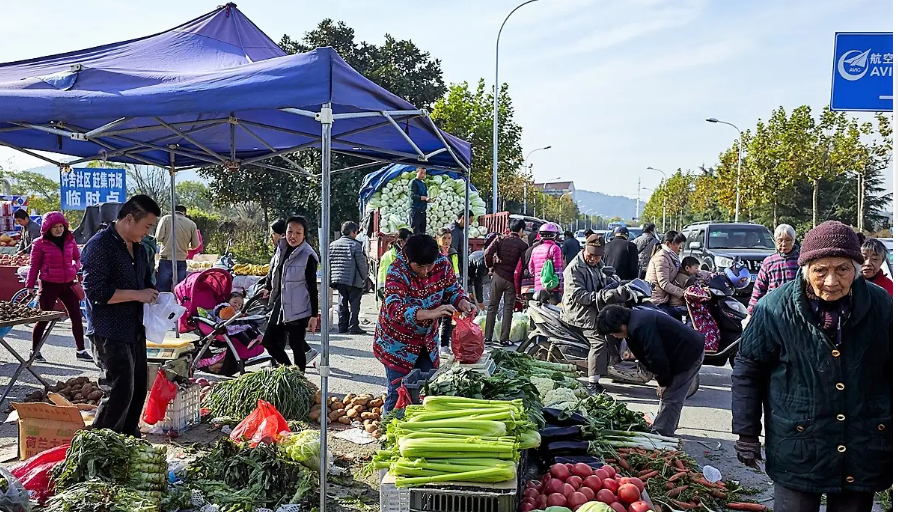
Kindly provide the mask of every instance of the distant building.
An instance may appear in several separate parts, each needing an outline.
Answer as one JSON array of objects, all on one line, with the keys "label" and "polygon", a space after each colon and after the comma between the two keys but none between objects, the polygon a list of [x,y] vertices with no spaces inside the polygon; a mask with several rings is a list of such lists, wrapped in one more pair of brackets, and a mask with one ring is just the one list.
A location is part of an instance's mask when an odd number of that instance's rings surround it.
[{"label": "distant building", "polygon": [[570,181],[564,181],[562,182],[534,183],[535,188],[539,189],[544,193],[556,197],[560,197],[566,194],[570,194],[570,198],[574,199],[575,195],[575,191],[574,182]]}]

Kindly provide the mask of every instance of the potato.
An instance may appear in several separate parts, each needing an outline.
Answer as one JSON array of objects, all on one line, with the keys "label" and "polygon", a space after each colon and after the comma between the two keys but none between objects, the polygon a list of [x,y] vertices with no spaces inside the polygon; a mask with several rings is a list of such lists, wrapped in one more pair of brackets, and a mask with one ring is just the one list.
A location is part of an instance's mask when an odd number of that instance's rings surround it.
[{"label": "potato", "polygon": [[372,432],[371,433],[373,437],[378,438],[381,436],[381,431],[378,429],[377,429]]},{"label": "potato", "polygon": [[315,404],[319,404],[322,402],[321,397],[321,391],[319,390],[315,392],[314,398],[314,402]]},{"label": "potato", "polygon": [[349,405],[356,396],[357,395],[355,395],[351,393],[349,394],[348,394],[343,398],[342,403],[345,405]]},{"label": "potato", "polygon": [[316,410],[312,410],[310,414],[309,415],[309,419],[312,421],[316,421],[320,420],[321,415],[321,411],[322,410],[318,409]]},{"label": "potato", "polygon": [[350,403],[354,406],[366,406],[370,401],[370,399],[363,397],[358,397],[353,399]]},{"label": "potato", "polygon": [[377,429],[375,425],[371,424],[367,424],[364,428],[366,432],[371,433],[375,431]]},{"label": "potato", "polygon": [[73,377],[65,381],[65,385],[68,387],[70,387],[79,382],[77,377]]},{"label": "potato", "polygon": [[360,415],[361,418],[366,421],[370,421],[378,417],[374,414],[370,412],[362,412]]},{"label": "potato", "polygon": [[[94,391],[86,397],[90,400],[99,400],[103,398],[103,392],[99,390],[95,390],[97,391]],[[320,415],[320,410],[319,413]]]},{"label": "potato", "polygon": [[379,398],[377,398],[372,400],[367,404],[369,408],[375,408],[379,407],[383,405],[383,400]]},{"label": "potato", "polygon": [[346,425],[348,425],[350,424],[352,420],[347,416],[343,416],[338,419],[339,423]]},{"label": "potato", "polygon": [[334,411],[332,411],[329,415],[328,413],[328,417],[331,421],[335,421],[337,420],[345,414],[343,410],[341,408],[340,410]]},{"label": "potato", "polygon": [[82,393],[78,393],[74,395],[73,400],[74,401],[78,401],[83,399],[83,396],[80,394]]},{"label": "potato", "polygon": [[344,409],[344,404],[340,401],[338,401],[331,404],[330,407],[331,410],[337,410]]},{"label": "potato", "polygon": [[358,416],[359,412],[355,409],[351,409],[346,410],[346,415],[350,418],[354,418]]},{"label": "potato", "polygon": [[328,405],[333,405],[331,404],[340,403],[342,406],[342,400],[337,397],[329,397],[327,401]]}]

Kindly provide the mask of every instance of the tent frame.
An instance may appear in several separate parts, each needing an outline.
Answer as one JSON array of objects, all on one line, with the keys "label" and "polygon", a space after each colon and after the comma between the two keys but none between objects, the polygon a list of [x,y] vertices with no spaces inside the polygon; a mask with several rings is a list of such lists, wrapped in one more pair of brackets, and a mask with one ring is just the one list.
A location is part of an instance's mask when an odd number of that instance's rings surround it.
[{"label": "tent frame", "polygon": [[[156,124],[131,128],[118,128],[122,124],[135,119],[123,117],[89,131],[70,123],[52,122],[45,125],[30,123],[13,123],[14,127],[2,128],[0,132],[24,130],[35,130],[77,141],[94,143],[104,148],[97,156],[85,157],[64,163],[24,148],[0,140],[1,145],[55,165],[63,172],[69,172],[73,166],[93,161],[128,160],[169,169],[171,194],[171,232],[175,233],[175,185],[177,172],[198,167],[193,165],[179,167],[175,165],[176,154],[237,171],[241,166],[250,165],[290,174],[312,177],[318,176],[286,157],[289,168],[260,162],[265,159],[321,147],[321,204],[319,235],[319,244],[321,253],[322,281],[319,297],[322,312],[320,330],[322,348],[318,367],[322,397],[327,395],[329,372],[329,338],[331,323],[331,305],[327,282],[331,265],[325,255],[331,239],[330,224],[331,177],[333,173],[354,170],[387,163],[410,164],[412,160],[432,168],[460,170],[465,178],[465,211],[470,211],[470,170],[461,161],[425,109],[388,111],[368,111],[334,114],[330,103],[324,103],[318,112],[294,108],[282,108],[281,111],[314,119],[321,124],[321,134],[316,134],[239,119],[233,113],[224,118],[169,123],[158,117],[152,117]],[[398,131],[409,145],[411,152],[387,150],[343,140],[346,136],[388,126]],[[421,117],[444,146],[426,155],[398,123]],[[199,131],[229,124],[229,154],[222,155],[200,143],[190,135]],[[254,132],[254,128],[280,131],[311,138],[311,141],[292,147],[278,150],[265,142],[263,138]],[[236,131],[238,127],[266,147],[267,153],[239,160],[236,155]],[[333,126],[341,120],[382,116],[383,122],[353,130],[333,136]],[[331,170],[331,153],[343,154],[369,160],[369,163]],[[354,149],[374,149],[398,158],[393,160],[342,150],[331,150],[334,141],[349,145]],[[321,468],[327,468],[327,416],[321,415]],[[426,164],[429,159],[447,150],[458,167],[450,167]],[[147,141],[138,141],[127,134],[165,129],[169,134]],[[320,471],[320,510],[326,510],[327,471]],[[462,285],[467,291],[468,273],[468,250],[462,253]],[[141,154],[149,151],[165,151],[170,157],[166,162]],[[171,260],[173,264],[173,289],[177,281],[175,244],[171,248]],[[177,144],[178,140],[185,140],[198,149],[187,148]],[[469,225],[465,221],[464,238],[468,239]]]}]

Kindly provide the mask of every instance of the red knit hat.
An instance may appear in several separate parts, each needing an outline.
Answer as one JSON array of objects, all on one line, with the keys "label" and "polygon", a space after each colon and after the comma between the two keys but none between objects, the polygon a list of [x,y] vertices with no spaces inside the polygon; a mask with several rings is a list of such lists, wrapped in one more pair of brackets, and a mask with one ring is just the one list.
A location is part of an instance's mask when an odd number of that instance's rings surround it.
[{"label": "red knit hat", "polygon": [[827,221],[818,225],[806,234],[801,244],[798,266],[802,266],[814,260],[829,257],[842,257],[851,259],[861,264],[865,261],[860,249],[860,244],[857,236],[851,227],[837,221]]}]

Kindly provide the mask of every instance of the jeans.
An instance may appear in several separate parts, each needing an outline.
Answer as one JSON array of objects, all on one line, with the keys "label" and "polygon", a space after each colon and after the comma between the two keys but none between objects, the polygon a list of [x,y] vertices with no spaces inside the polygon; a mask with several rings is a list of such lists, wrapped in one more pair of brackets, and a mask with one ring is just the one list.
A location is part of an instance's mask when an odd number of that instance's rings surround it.
[{"label": "jeans", "polygon": [[[309,318],[302,319],[288,323],[279,323],[275,315],[279,315],[280,304],[276,304],[277,308],[272,313],[273,317],[269,321],[263,336],[262,345],[277,364],[288,366],[292,364],[284,347],[289,343],[294,356],[296,366],[304,372],[306,368],[306,353],[310,348],[305,339]],[[287,340],[284,340],[286,334]]]},{"label": "jeans", "polygon": [[338,308],[338,329],[340,333],[344,333],[348,331],[356,331],[360,330],[359,323],[360,302],[364,291],[363,289],[341,284],[336,286],[340,296],[340,302]]},{"label": "jeans", "polygon": [[671,306],[668,304],[661,304],[657,306],[659,310],[676,319],[681,322],[683,321],[683,311],[676,306]]},{"label": "jeans", "polygon": [[588,372],[587,372],[590,382],[598,382],[600,377],[608,373],[609,360],[612,353],[617,354],[617,347],[615,343],[609,343],[604,336],[600,335],[597,330],[593,329],[580,328],[573,326],[569,327],[582,335],[589,341],[590,347],[587,358]]},{"label": "jeans", "polygon": [[494,273],[490,286],[490,301],[487,307],[487,316],[484,336],[487,341],[492,340],[495,330],[496,317],[500,300],[504,300],[502,321],[500,337],[498,341],[505,342],[509,341],[511,325],[515,300],[515,287],[513,282],[507,280]]},{"label": "jeans", "polygon": [[[39,307],[45,311],[52,311],[58,299],[62,303],[71,321],[72,331],[77,350],[84,350],[84,328],[80,306],[80,302],[72,287],[73,283],[55,283],[42,281],[39,297]],[[32,350],[36,348],[46,329],[48,322],[39,322],[34,325],[32,336]]]},{"label": "jeans", "polygon": [[414,235],[415,234],[424,234],[426,230],[426,210],[410,210],[409,217],[409,223]]},{"label": "jeans", "polygon": [[[394,408],[398,400],[398,390],[401,385],[401,381],[407,374],[390,368],[385,366],[387,386],[387,395],[384,406],[383,413],[385,414]],[[434,366],[429,354],[423,346],[413,368],[420,369],[423,373],[432,370]]]},{"label": "jeans", "polygon": [[[777,482],[774,486],[774,512],[818,512],[821,504],[821,493],[808,493],[787,488]],[[826,507],[826,512],[871,512],[873,505],[874,493],[856,492],[843,492],[839,493],[826,493],[827,502]]]},{"label": "jeans", "polygon": [[[166,259],[160,259],[158,269],[156,281],[157,289],[160,292],[172,292],[172,270],[171,261]],[[177,279],[178,283],[182,282],[187,277],[187,265],[186,261],[177,261]]]},{"label": "jeans", "polygon": [[700,370],[703,362],[704,354],[687,370],[674,375],[667,386],[659,388],[660,394],[660,408],[653,425],[653,431],[665,436],[673,436],[677,428],[684,403],[689,390]]},{"label": "jeans", "polygon": [[91,335],[93,357],[100,369],[99,385],[107,394],[100,402],[93,425],[94,428],[107,428],[124,435],[139,435],[138,427],[147,393],[147,374],[146,341],[143,336],[134,342],[128,342]]}]

